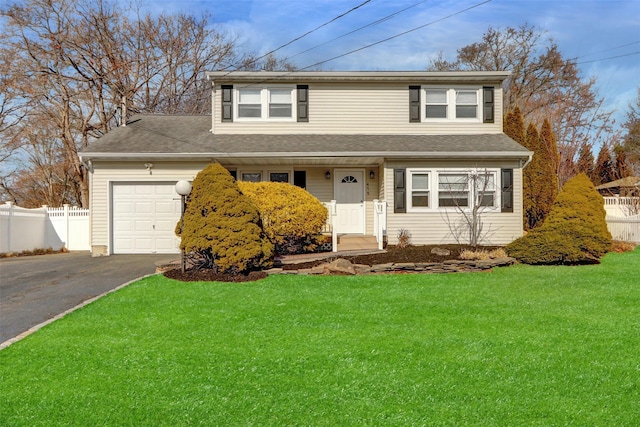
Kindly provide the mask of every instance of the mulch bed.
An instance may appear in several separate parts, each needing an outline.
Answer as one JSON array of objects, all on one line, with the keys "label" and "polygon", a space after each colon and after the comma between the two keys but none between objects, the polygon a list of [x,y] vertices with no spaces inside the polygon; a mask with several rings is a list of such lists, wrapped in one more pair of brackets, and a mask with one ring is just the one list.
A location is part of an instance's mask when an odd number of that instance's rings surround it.
[{"label": "mulch bed", "polygon": [[163,273],[165,277],[186,282],[204,281],[233,282],[243,282],[256,281],[268,277],[267,273],[263,271],[254,271],[247,274],[223,274],[211,269],[186,270],[184,275],[180,269],[172,269]]}]

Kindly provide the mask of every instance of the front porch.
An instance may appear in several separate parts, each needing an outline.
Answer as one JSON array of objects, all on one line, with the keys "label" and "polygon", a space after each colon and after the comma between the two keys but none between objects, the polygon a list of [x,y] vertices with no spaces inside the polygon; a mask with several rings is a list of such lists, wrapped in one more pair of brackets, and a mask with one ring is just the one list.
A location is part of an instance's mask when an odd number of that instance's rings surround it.
[{"label": "front porch", "polygon": [[[367,230],[366,224],[368,220],[372,222],[372,234],[366,234],[364,231],[360,232],[342,232],[352,226],[344,224],[350,222],[349,214],[340,209],[341,204],[334,200],[324,204],[328,211],[327,224],[325,230],[325,234],[330,234],[332,241],[332,252],[381,250],[386,246],[387,236],[387,201],[375,199],[372,202],[362,201],[362,207],[355,212],[361,211],[364,217],[362,218],[363,224],[362,230]],[[372,212],[372,218],[367,218],[366,212]],[[367,204],[371,204],[372,209],[367,209]],[[354,221],[359,222],[361,218],[358,218]],[[358,212],[357,216],[361,216]]]}]

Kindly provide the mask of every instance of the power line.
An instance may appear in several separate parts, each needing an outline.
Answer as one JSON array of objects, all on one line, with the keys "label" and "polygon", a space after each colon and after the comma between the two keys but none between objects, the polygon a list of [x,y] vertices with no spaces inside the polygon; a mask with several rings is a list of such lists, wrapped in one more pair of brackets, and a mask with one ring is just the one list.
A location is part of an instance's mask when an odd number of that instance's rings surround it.
[{"label": "power line", "polygon": [[483,5],[492,1],[493,0],[486,0],[482,2],[469,7],[436,20],[411,29],[395,35],[376,42],[370,44],[333,57],[310,65],[302,68],[299,70],[303,70],[321,65],[334,60],[377,45],[405,35],[423,28],[429,26],[478,7]]},{"label": "power line", "polygon": [[634,42],[633,42],[617,46],[616,46],[599,51],[586,54],[572,58],[574,60],[575,60],[589,56],[595,55],[597,54],[604,53],[619,49],[625,47],[631,46],[633,45],[640,44],[640,41],[636,41]]},{"label": "power line", "polygon": [[389,20],[401,13],[402,13],[419,5],[425,3],[430,0],[424,0],[419,2],[386,16],[375,21],[369,23],[354,30],[350,31],[332,39],[297,53],[288,57],[284,59],[285,61],[318,48],[355,33],[359,31],[379,24]]},{"label": "power line", "polygon": [[575,65],[578,65],[590,63],[603,61],[613,59],[625,57],[640,54],[640,50],[635,52],[619,55],[603,58],[593,60],[577,62]]},{"label": "power line", "polygon": [[[274,53],[315,32],[324,27],[349,14],[362,7],[372,0],[365,0],[365,1],[343,13],[322,24],[311,30],[310,30],[303,34],[272,50],[266,53],[261,56],[250,61],[250,63],[255,63],[260,60]],[[225,70],[233,66],[229,65],[222,70]]]}]

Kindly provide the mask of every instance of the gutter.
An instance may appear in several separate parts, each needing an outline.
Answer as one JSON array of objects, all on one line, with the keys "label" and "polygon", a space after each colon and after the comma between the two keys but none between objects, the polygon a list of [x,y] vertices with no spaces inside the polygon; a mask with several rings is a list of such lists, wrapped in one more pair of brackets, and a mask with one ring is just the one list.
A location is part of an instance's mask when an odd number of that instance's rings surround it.
[{"label": "gutter", "polygon": [[346,151],[337,153],[332,152],[212,152],[170,153],[139,152],[133,153],[110,153],[88,152],[80,154],[80,160],[85,161],[92,160],[129,159],[133,160],[142,158],[147,159],[169,160],[186,159],[219,158],[298,158],[303,159],[307,158],[366,157],[407,158],[459,159],[488,158],[514,158],[525,160],[524,167],[531,161],[533,153],[529,151],[524,152],[520,151],[454,152],[426,152],[366,151]]}]

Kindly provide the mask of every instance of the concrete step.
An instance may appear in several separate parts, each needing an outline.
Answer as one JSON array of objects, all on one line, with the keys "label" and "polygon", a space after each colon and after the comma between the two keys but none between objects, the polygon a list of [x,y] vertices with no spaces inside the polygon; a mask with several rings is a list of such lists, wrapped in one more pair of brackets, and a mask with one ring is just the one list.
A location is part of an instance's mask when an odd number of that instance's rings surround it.
[{"label": "concrete step", "polygon": [[338,251],[365,250],[374,250],[378,248],[378,244],[374,236],[354,235],[339,235],[338,238]]}]

